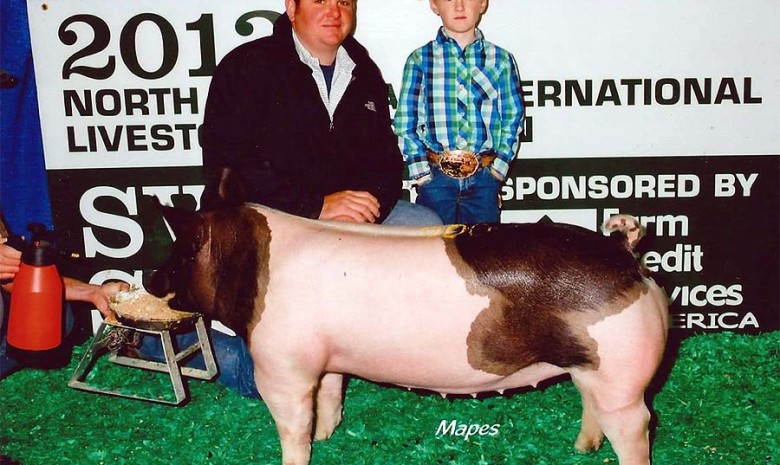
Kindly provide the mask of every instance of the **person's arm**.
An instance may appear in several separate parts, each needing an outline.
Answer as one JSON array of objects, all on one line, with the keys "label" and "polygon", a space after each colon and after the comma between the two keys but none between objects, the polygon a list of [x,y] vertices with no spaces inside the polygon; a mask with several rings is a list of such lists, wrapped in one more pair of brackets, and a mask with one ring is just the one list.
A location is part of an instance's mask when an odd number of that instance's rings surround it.
[{"label": "person's arm", "polygon": [[65,299],[69,301],[78,301],[90,303],[104,316],[108,317],[113,314],[109,307],[109,301],[112,296],[121,291],[125,291],[129,290],[129,284],[122,282],[108,282],[101,285],[96,285],[83,282],[73,278],[65,277],[63,279],[65,290]]},{"label": "person's arm", "polygon": [[7,291],[5,281],[13,279],[19,269],[21,261],[21,252],[13,248],[6,244],[10,235],[10,232],[7,227],[1,209],[0,210],[0,285],[2,285],[4,290]]},{"label": "person's arm", "polygon": [[404,69],[402,83],[394,123],[395,134],[399,137],[399,142],[409,170],[409,176],[416,181],[428,177],[431,173],[425,147],[422,141],[422,133],[426,119],[425,106],[425,97],[424,75],[418,63],[415,52],[407,60]]},{"label": "person's arm", "polygon": [[[65,299],[69,301],[80,301],[93,304],[105,317],[112,314],[108,304],[111,297],[118,292],[129,290],[129,284],[122,282],[111,282],[100,285],[88,284],[73,278],[64,277],[63,281],[65,292]],[[6,244],[7,239],[3,237],[0,241],[0,279],[7,281],[2,287],[4,291],[12,292],[13,288],[11,280],[15,277],[19,270],[22,253]]]},{"label": "person's arm", "polygon": [[6,244],[8,238],[4,237],[0,239],[0,281],[12,280],[15,276],[18,273],[21,261],[21,252]]},{"label": "person's arm", "polygon": [[374,223],[380,217],[381,213],[379,200],[375,196],[368,192],[364,191],[353,191],[349,190],[336,192],[325,196],[323,206],[318,219],[325,220],[350,222],[363,223],[363,222]]},{"label": "person's arm", "polygon": [[524,116],[524,108],[520,80],[515,61],[511,54],[507,53],[499,82],[499,103],[501,123],[501,134],[494,149],[497,156],[490,168],[492,174],[502,182],[507,177],[511,161],[514,159],[519,147],[519,136],[523,126]]}]

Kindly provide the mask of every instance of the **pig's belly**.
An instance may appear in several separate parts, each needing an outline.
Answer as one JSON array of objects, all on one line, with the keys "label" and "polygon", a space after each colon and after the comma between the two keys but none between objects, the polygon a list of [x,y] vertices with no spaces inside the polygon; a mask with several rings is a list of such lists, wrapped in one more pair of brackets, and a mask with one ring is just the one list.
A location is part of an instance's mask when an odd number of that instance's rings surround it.
[{"label": "pig's belly", "polygon": [[509,376],[496,375],[475,369],[469,364],[467,339],[474,319],[488,304],[488,298],[454,293],[442,293],[436,306],[427,308],[424,312],[400,305],[389,308],[374,307],[370,312],[345,313],[349,316],[341,321],[337,331],[329,336],[327,371],[351,374],[374,381],[455,394],[470,394],[478,392],[507,389],[530,385],[535,386],[539,381],[564,373],[562,369],[546,363],[533,364]]},{"label": "pig's belly", "polygon": [[[566,373],[565,369],[545,363],[539,363],[528,366],[509,376],[500,376],[473,369],[464,358],[454,359],[443,354],[439,357],[432,358],[419,353],[400,352],[402,353],[368,354],[364,352],[358,356],[335,356],[328,367],[328,372],[346,373],[377,382],[388,383],[410,388],[422,389],[451,394],[470,394],[489,391],[499,391],[526,386],[535,386],[542,381]],[[376,355],[367,358],[366,355]]]}]

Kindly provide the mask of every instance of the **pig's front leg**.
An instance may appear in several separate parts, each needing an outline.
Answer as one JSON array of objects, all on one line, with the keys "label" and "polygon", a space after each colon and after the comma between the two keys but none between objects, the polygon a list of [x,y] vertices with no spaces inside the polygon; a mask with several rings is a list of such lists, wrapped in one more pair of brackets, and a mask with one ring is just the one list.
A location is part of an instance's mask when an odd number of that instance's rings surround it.
[{"label": "pig's front leg", "polygon": [[310,461],[314,411],[314,397],[319,379],[319,373],[313,376],[304,374],[287,366],[259,363],[255,360],[255,380],[260,394],[268,408],[275,422],[280,439],[283,465],[308,465]]},{"label": "pig's front leg", "polygon": [[336,373],[328,373],[323,376],[316,397],[316,424],[314,440],[317,441],[327,439],[332,435],[335,429],[340,423],[342,419],[342,407],[344,375]]}]

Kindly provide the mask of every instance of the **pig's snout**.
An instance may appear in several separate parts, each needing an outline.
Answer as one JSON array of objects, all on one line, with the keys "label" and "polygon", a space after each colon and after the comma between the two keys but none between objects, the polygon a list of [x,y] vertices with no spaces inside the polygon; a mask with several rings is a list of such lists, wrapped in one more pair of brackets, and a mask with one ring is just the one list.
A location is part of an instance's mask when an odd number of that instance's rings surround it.
[{"label": "pig's snout", "polygon": [[172,291],[168,274],[163,268],[159,270],[144,270],[142,274],[142,283],[144,288],[151,294],[157,297],[163,297]]}]

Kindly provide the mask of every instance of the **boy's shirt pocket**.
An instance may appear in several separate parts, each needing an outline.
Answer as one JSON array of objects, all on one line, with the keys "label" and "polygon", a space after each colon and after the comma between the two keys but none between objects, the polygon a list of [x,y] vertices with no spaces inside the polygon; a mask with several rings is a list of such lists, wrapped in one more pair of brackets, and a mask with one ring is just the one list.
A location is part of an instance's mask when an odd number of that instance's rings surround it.
[{"label": "boy's shirt pocket", "polygon": [[486,100],[490,101],[498,99],[499,93],[499,77],[498,73],[491,69],[483,70],[476,68],[472,68],[472,82],[475,95],[475,101],[478,103]]}]

